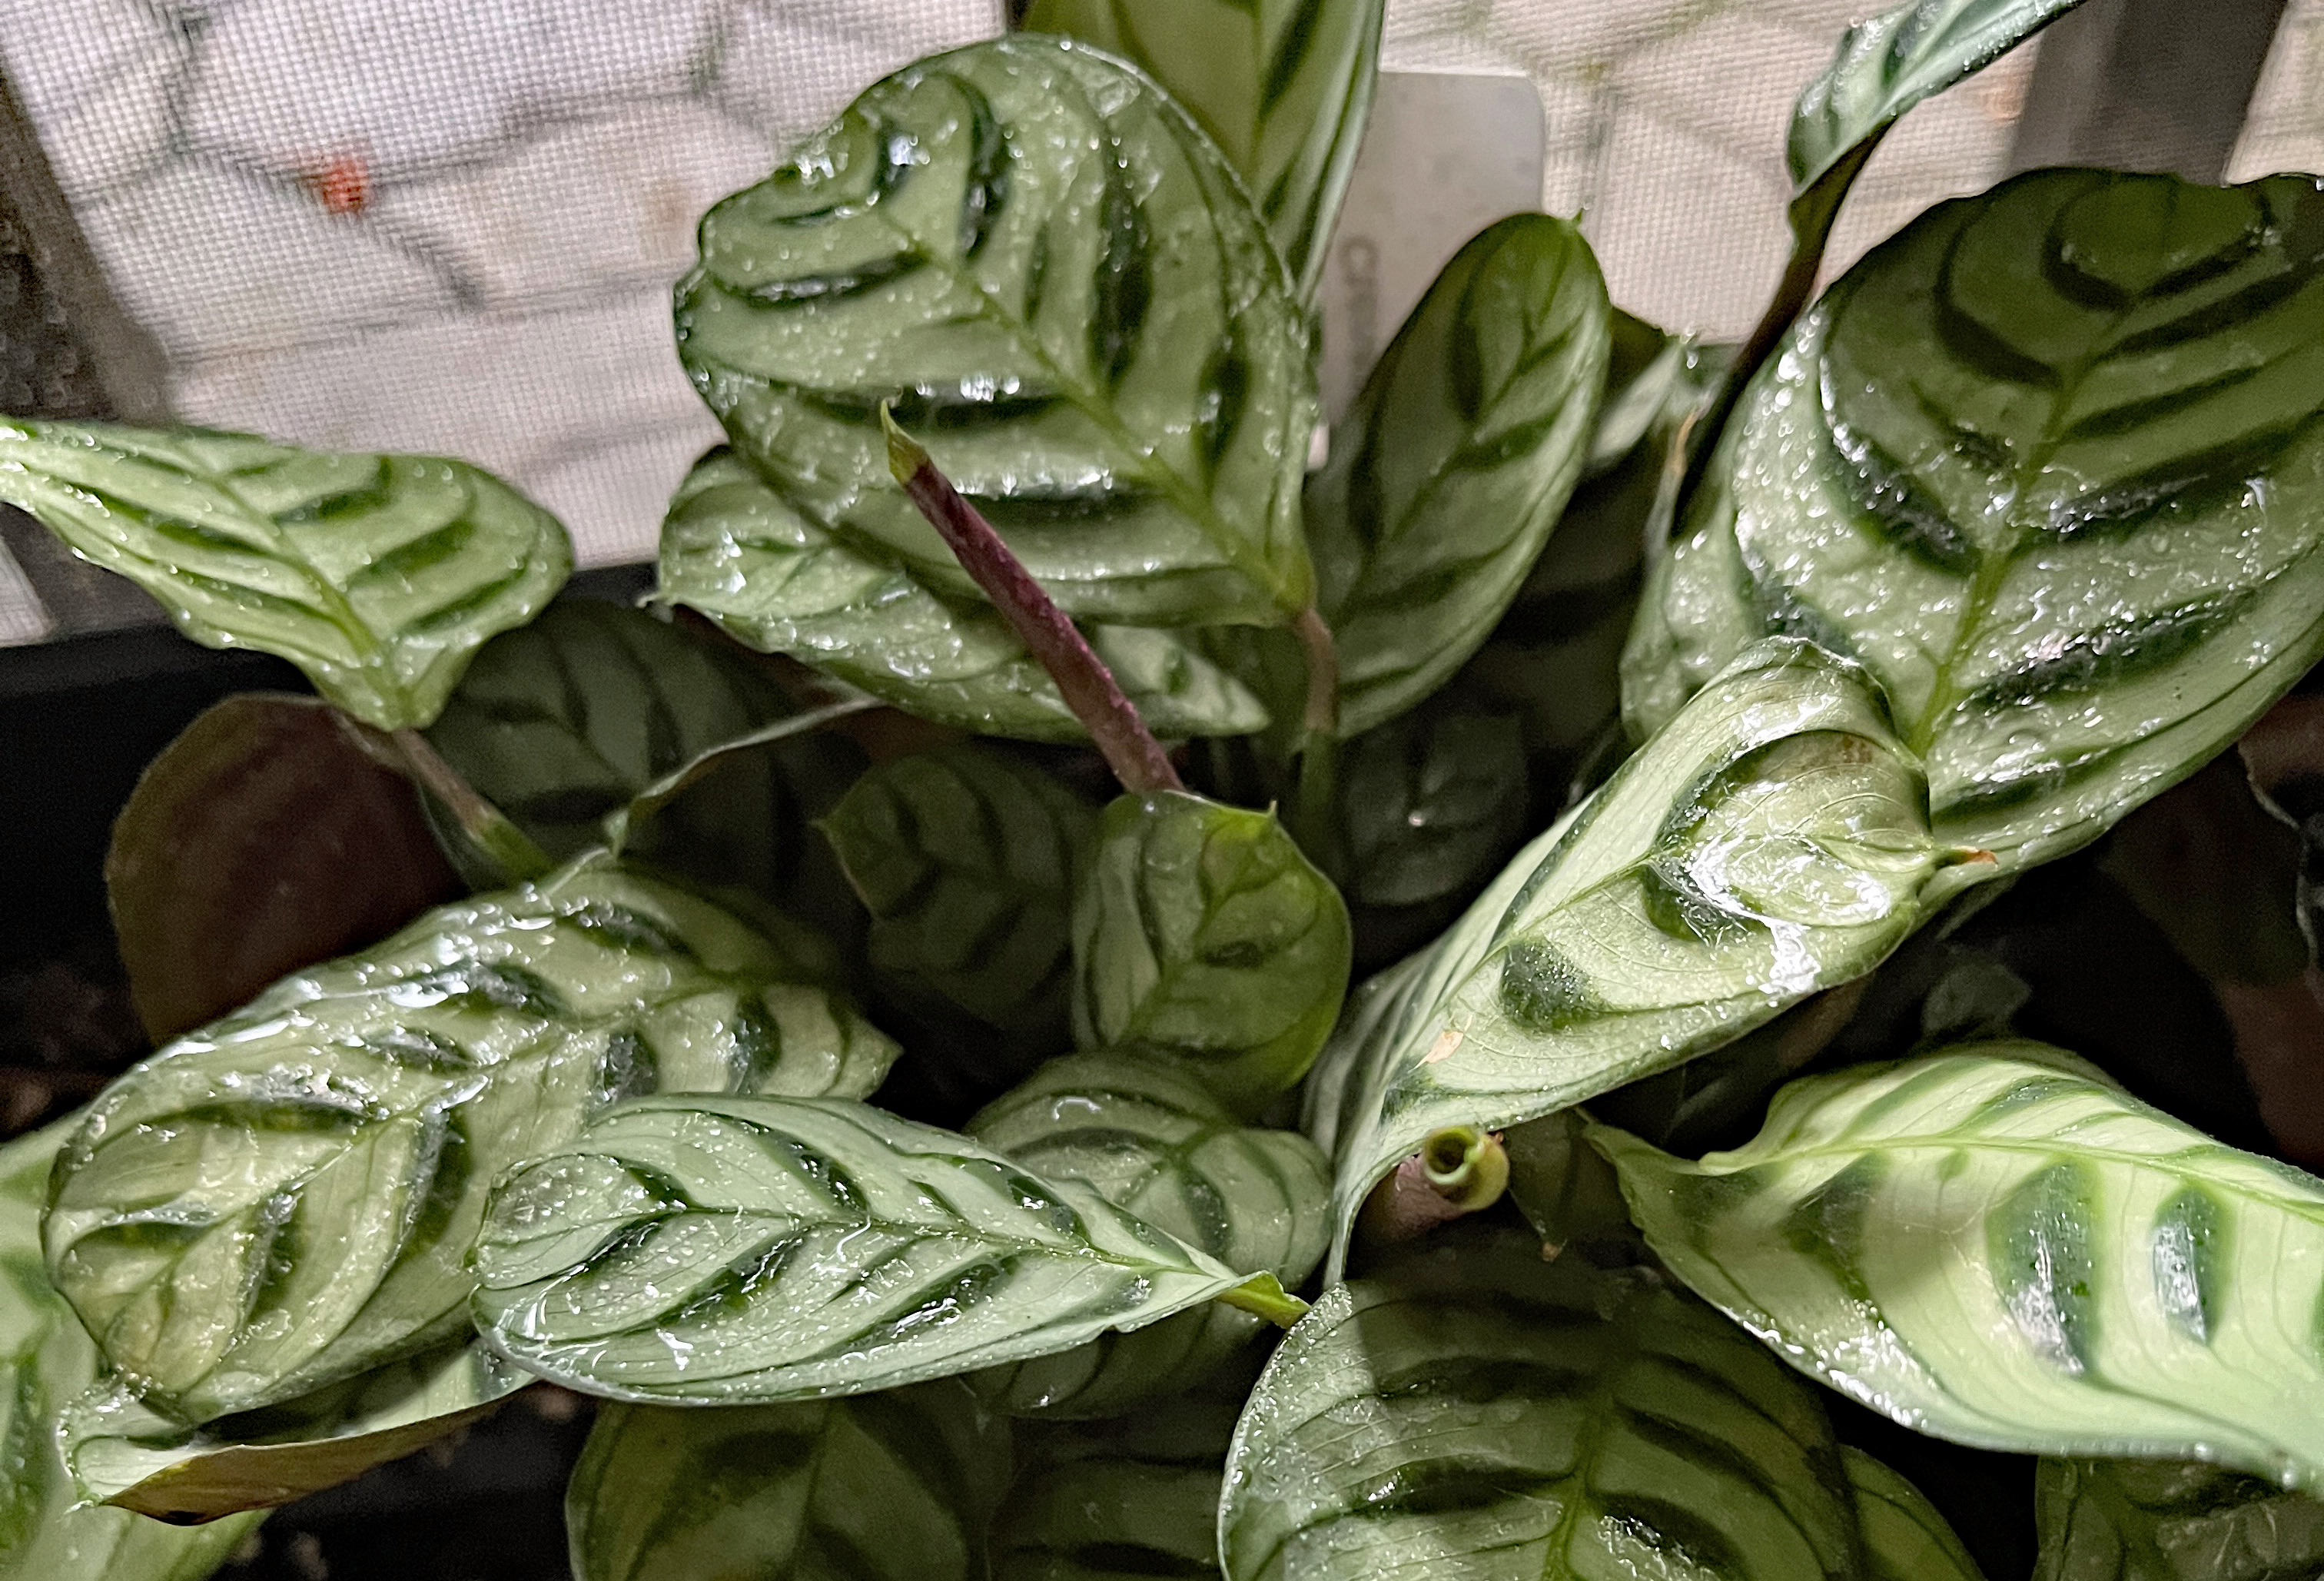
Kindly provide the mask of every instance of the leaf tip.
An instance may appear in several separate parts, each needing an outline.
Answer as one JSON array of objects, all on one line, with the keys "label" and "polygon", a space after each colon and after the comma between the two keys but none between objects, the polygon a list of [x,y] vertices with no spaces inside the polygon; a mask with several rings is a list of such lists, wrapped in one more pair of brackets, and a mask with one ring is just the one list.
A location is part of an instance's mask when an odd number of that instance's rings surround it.
[{"label": "leaf tip", "polygon": [[1310,1309],[1307,1302],[1285,1291],[1278,1280],[1272,1274],[1262,1274],[1220,1293],[1215,1299],[1228,1306],[1257,1315],[1285,1329],[1294,1327]]},{"label": "leaf tip", "polygon": [[920,470],[932,463],[928,452],[908,434],[893,418],[890,402],[884,400],[880,404],[880,419],[886,439],[890,471],[899,484],[908,485]]}]

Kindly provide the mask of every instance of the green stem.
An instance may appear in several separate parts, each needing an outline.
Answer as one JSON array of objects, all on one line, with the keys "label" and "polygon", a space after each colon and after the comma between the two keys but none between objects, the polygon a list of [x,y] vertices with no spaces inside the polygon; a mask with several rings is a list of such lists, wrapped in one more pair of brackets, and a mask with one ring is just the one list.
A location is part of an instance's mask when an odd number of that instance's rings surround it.
[{"label": "green stem", "polygon": [[1334,636],[1321,614],[1311,605],[1294,620],[1291,628],[1301,643],[1308,680],[1292,822],[1294,837],[1319,864],[1328,863],[1333,839],[1340,710],[1340,670]]},{"label": "green stem", "polygon": [[951,548],[955,557],[1053,679],[1125,790],[1138,794],[1185,789],[1168,757],[1102,661],[995,531],[936,468],[927,452],[899,427],[884,401],[880,411],[887,435],[891,471],[913,502]]},{"label": "green stem", "polygon": [[555,864],[545,852],[502,811],[473,788],[416,728],[401,727],[389,735],[397,754],[411,778],[438,801],[478,850],[494,863],[512,883],[527,882],[549,874]]}]

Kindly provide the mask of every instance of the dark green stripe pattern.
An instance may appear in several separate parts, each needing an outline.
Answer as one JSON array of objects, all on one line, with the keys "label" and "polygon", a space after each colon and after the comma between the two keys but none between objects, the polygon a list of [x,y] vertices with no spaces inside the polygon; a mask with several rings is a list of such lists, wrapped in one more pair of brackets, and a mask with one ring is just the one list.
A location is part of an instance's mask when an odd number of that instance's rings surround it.
[{"label": "dark green stripe pattern", "polygon": [[1854,1490],[1859,1529],[1863,1535],[1871,1581],[1984,1581],[1983,1574],[1949,1524],[1920,1492],[1891,1468],[1850,1445],[1842,1447],[1844,1464]]},{"label": "dark green stripe pattern", "polygon": [[780,1577],[787,1581],[981,1581],[985,1527],[1008,1483],[1011,1452],[1007,1422],[989,1416],[963,1384],[944,1381],[879,1394],[710,1410],[616,1404],[602,1407],[567,1492],[567,1521],[575,1581],[709,1581],[715,1577]]},{"label": "dark green stripe pattern", "polygon": [[1931,210],[1854,267],[1799,325],[1738,406],[1679,541],[1656,569],[1624,662],[1626,710],[1635,732],[1649,730],[1742,645],[1769,631],[1807,636],[1865,663],[1890,696],[1903,735],[1927,760],[1935,827],[1944,838],[1995,851],[2005,872],[2070,851],[2231,742],[2324,651],[2324,195],[2311,178],[2282,176],[2221,190],[2153,176],[2052,170]]},{"label": "dark green stripe pattern", "polygon": [[680,357],[739,450],[809,522],[901,562],[932,587],[973,596],[973,585],[890,475],[877,410],[885,401],[1069,615],[1150,625],[1285,622],[1313,596],[1297,497],[1315,411],[1306,321],[1239,182],[1209,140],[1148,79],[1088,47],[1021,34],[932,58],[876,85],[766,181],[715,206],[700,227],[700,264],[677,289]]},{"label": "dark green stripe pattern", "polygon": [[1384,10],[1382,0],[1035,0],[1024,19],[1027,31],[1067,36],[1097,46],[1145,69],[1194,116],[1240,175],[1304,301],[1313,300],[1323,269],[1330,238],[1365,126],[1375,85]]},{"label": "dark green stripe pattern", "polygon": [[1345,902],[1271,813],[1230,807],[1181,791],[1118,797],[1107,809],[1073,916],[1073,1022],[1080,1048],[1158,1052],[1185,1060],[1216,1096],[1239,1112],[1251,1115],[1305,1076],[1338,1017],[1351,971],[1352,936]]},{"label": "dark green stripe pattern", "polygon": [[867,946],[873,968],[945,999],[1015,1039],[1054,1054],[1067,1047],[1070,980],[1069,922],[1074,888],[1097,825],[1097,807],[1053,776],[1013,756],[979,746],[958,744],[882,762],[862,775],[820,825],[872,918]]},{"label": "dark green stripe pattern", "polygon": [[762,935],[719,906],[591,855],[532,885],[438,909],[373,949],[293,975],[233,1015],[177,1040],[106,1089],[60,1160],[44,1233],[49,1271],[115,1367],[157,1406],[190,1423],[292,1399],[460,1330],[473,1277],[466,1263],[492,1181],[514,1161],[567,1139],[592,1110],[632,1094],[675,1090],[866,1095],[881,1080],[897,1046]]},{"label": "dark green stripe pattern", "polygon": [[1306,1130],[1334,1155],[1337,1257],[1366,1194],[1436,1129],[1459,1125],[1495,1129],[1554,1112],[1730,1042],[1806,996],[1870,971],[1959,880],[1927,829],[1923,780],[1863,670],[1804,643],[1776,639],[1751,648],[1573,812],[1521,851],[1441,939],[1366,987],[1332,1041],[1308,1092]]},{"label": "dark green stripe pattern", "polygon": [[53,1161],[79,1122],[76,1116],[0,1146],[0,1581],[200,1581],[223,1564],[256,1524],[257,1516],[235,1516],[195,1528],[165,1525],[124,1510],[86,1505],[59,1448],[56,1415],[100,1378],[100,1357],[71,1310],[49,1287],[40,1262],[40,1211]]},{"label": "dark green stripe pattern", "polygon": [[[1086,734],[1050,678],[996,609],[975,596],[943,590],[904,558],[844,537],[811,522],[725,446],[698,460],[673,499],[660,535],[659,598],[700,612],[747,646],[795,658],[916,716],[978,733],[1038,741],[1080,742]],[[1082,631],[1152,729],[1164,737],[1244,735],[1265,727],[1270,716],[1258,697],[1176,632],[1084,620]]]},{"label": "dark green stripe pattern", "polygon": [[1588,245],[1571,224],[1537,214],[1502,219],[1469,242],[1449,263],[1372,370],[1350,415],[1333,428],[1330,459],[1307,489],[1306,526],[1314,554],[1321,608],[1340,645],[1342,731],[1358,735],[1401,713],[1434,691],[1472,655],[1513,600],[1563,512],[1589,454],[1609,356],[1609,310],[1604,282]]},{"label": "dark green stripe pattern", "polygon": [[2091,1067],[2047,1045],[2006,1040],[1958,1045],[1922,1058],[1796,1081],[1775,1095],[1761,1135],[1743,1148],[1689,1163],[1604,1126],[1591,1137],[1615,1162],[1637,1225],[1671,1271],[1812,1375],[1921,1431],[1983,1447],[2070,1456],[2198,1456],[2313,1493],[2324,1487],[2324,1415],[2298,1404],[2324,1393],[2324,1183],[2283,1163],[2230,1149],[2123,1094]]},{"label": "dark green stripe pattern", "polygon": [[35,421],[0,418],[0,498],[32,513],[81,557],[130,578],[155,597],[184,633],[207,646],[258,648],[295,662],[327,698],[379,729],[425,726],[433,720],[475,652],[493,633],[524,624],[544,606],[572,570],[571,542],[556,519],[487,473],[461,461],[429,458],[310,452],[236,434]]},{"label": "dark green stripe pattern", "polygon": [[2033,1581],[2311,1581],[2324,1571],[2324,1502],[2261,1480],[2194,1462],[2043,1459],[2035,1475],[2035,1520],[2040,1547]]},{"label": "dark green stripe pattern", "polygon": [[[1101,1053],[1058,1059],[971,1119],[965,1133],[1047,1180],[1080,1180],[1115,1206],[1194,1246],[1231,1267],[1272,1272],[1286,1288],[1298,1288],[1322,1259],[1328,1234],[1329,1170],[1320,1151],[1296,1133],[1245,1127],[1194,1078],[1152,1056]],[[1076,1349],[978,1375],[973,1381],[984,1396],[1013,1414],[1089,1418],[1111,1415],[1199,1382],[1266,1329],[1263,1318],[1213,1304],[1126,1334],[1113,1333]]]},{"label": "dark green stripe pattern", "polygon": [[1716,1313],[1636,1273],[1605,1275],[1572,1258],[1545,1264],[1535,1242],[1520,1236],[1492,1250],[1434,1251],[1380,1275],[1331,1288],[1278,1349],[1246,1410],[1231,1454],[1219,1530],[1228,1581],[1344,1581],[1344,1577],[1427,1576],[1455,1581],[1671,1575],[1709,1581],[1787,1581],[1868,1576],[1849,1475],[1816,1395]]},{"label": "dark green stripe pattern", "polygon": [[480,1279],[471,1314],[489,1342],[528,1369],[582,1391],[630,1401],[748,1403],[865,1392],[1071,1349],[1113,1327],[1137,1327],[1221,1296],[1298,1312],[1270,1276],[1250,1277],[1111,1206],[1076,1180],[1046,1181],[976,1142],[842,1100],[660,1096],[622,1105],[589,1123],[578,1137],[510,1173],[497,1192],[475,1260]]}]

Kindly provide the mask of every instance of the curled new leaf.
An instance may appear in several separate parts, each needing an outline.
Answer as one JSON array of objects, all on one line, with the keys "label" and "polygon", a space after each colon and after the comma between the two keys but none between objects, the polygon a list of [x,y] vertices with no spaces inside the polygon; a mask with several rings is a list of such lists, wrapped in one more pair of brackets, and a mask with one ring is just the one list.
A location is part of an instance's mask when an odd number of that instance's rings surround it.
[{"label": "curled new leaf", "polygon": [[1350,972],[1351,938],[1345,903],[1271,814],[1228,807],[1188,794],[1167,792],[1119,797],[1103,813],[1098,845],[1074,908],[1073,1010],[1076,1036],[1083,1048],[1156,1050],[1185,1058],[1212,1091],[1234,1108],[1252,1114],[1305,1074],[1339,1014]]},{"label": "curled new leaf", "polygon": [[572,1570],[576,1581],[683,1581],[720,1576],[847,1577],[852,1581],[980,1581],[985,1524],[1006,1486],[1011,1456],[1007,1423],[986,1415],[965,1387],[951,1380],[853,1398],[703,1410],[614,1404],[602,1407],[566,1495]]},{"label": "curled new leaf", "polygon": [[1347,1020],[1326,1059],[1308,1130],[1333,1140],[1336,1217],[1342,1238],[1370,1188],[1443,1126],[1495,1127],[1545,1114],[1729,1041],[1812,993],[1867,973],[1913,929],[1937,892],[1931,882],[1951,858],[1930,837],[1918,762],[1896,739],[1863,671],[1804,643],[1771,641],[1742,657],[1566,819],[1525,848],[1437,945],[1403,966]]},{"label": "curled new leaf", "polygon": [[191,1428],[155,1410],[119,1383],[100,1382],[65,1408],[59,1427],[61,1450],[84,1497],[180,1522],[277,1505],[345,1482],[478,1421],[531,1377],[466,1336],[281,1404]]},{"label": "curled new leaf", "polygon": [[1937,833],[2022,867],[2073,849],[2228,744],[2324,652],[2324,195],[2311,178],[2279,176],[2229,190],[2194,186],[2169,177],[2052,170],[1932,209],[1853,268],[1800,325],[1746,395],[1674,550],[1657,568],[1624,661],[1626,712],[1647,731],[1745,644],[1771,631],[1805,635],[1862,661],[1891,698],[1900,735],[1925,758]]},{"label": "curled new leaf", "polygon": [[437,910],[373,949],[290,976],[233,1015],[174,1041],[106,1090],[60,1160],[44,1234],[49,1270],[113,1365],[155,1405],[189,1422],[289,1401],[458,1331],[472,1278],[466,1261],[492,1181],[512,1162],[567,1139],[594,1107],[636,1092],[697,1090],[863,1095],[876,1086],[896,1050],[891,1042],[734,915],[689,893],[591,856],[536,884]]},{"label": "curled new leaf", "polygon": [[1432,1252],[1380,1276],[1331,1288],[1277,1351],[1237,1429],[1220,1516],[1221,1548],[1229,1581],[1340,1581],[1355,1575],[1583,1577],[1636,1576],[1863,1576],[1850,1483],[1820,1401],[1742,1333],[1703,1307],[1644,1279],[1602,1274],[1569,1259],[1545,1265],[1530,1240],[1508,1247]]},{"label": "curled new leaf", "polygon": [[821,825],[872,918],[868,944],[873,967],[932,990],[996,1028],[1055,1052],[1065,1046],[1070,974],[1068,929],[1076,877],[1097,822],[1097,809],[1058,780],[1012,757],[963,744],[890,760],[863,774]]},{"label": "curled new leaf", "polygon": [[[922,573],[814,524],[723,446],[702,458],[679,488],[662,529],[659,596],[698,611],[746,645],[798,659],[916,716],[981,733],[1042,741],[1081,741],[1086,735],[1049,676],[997,611],[976,596],[937,591]],[[1244,735],[1265,727],[1269,715],[1255,695],[1177,635],[1162,630],[1086,622],[1084,633],[1150,726],[1162,736]]]},{"label": "curled new leaf", "polygon": [[127,1511],[84,1504],[57,1445],[55,1416],[100,1376],[97,1352],[71,1311],[50,1289],[40,1262],[39,1213],[53,1160],[75,1125],[67,1120],[0,1147],[0,1452],[5,1477],[0,1477],[0,1581],[199,1581],[223,1564],[256,1522],[254,1517],[236,1517],[193,1529],[164,1525]]},{"label": "curled new leaf", "polygon": [[1300,526],[1299,487],[1315,409],[1305,321],[1239,182],[1207,138],[1147,79],[1093,50],[1019,35],[934,57],[874,86],[765,182],[721,202],[702,221],[700,264],[678,287],[679,355],[742,455],[811,522],[909,567],[929,587],[974,597],[973,584],[890,476],[877,414],[882,402],[927,441],[942,470],[999,530],[1031,573],[1069,615],[1154,624],[1282,622],[1309,605],[1314,578]]},{"label": "curled new leaf", "polygon": [[1587,245],[1572,224],[1540,215],[1518,215],[1487,228],[1453,257],[1379,361],[1348,419],[1334,428],[1330,460],[1307,490],[1307,530],[1315,557],[1319,606],[1335,633],[1341,669],[1341,730],[1360,734],[1426,698],[1467,661],[1515,597],[1564,506],[1587,459],[1609,353],[1609,310],[1603,280]]},{"label": "curled new leaf", "polygon": [[249,693],[227,698],[203,712],[146,767],[115,824],[106,863],[107,901],[140,1018],[156,1041],[168,1039],[231,1010],[289,971],[378,940],[423,910],[462,892],[457,878],[435,845],[411,782],[377,759],[354,726],[330,707],[309,697]]},{"label": "curled new leaf", "polygon": [[155,596],[185,634],[210,647],[249,647],[293,661],[330,701],[380,729],[425,726],[434,719],[474,652],[493,633],[525,623],[547,603],[571,570],[572,545],[557,520],[487,473],[447,458],[309,452],[243,435],[0,419],[0,498],[32,513],[84,559],[129,578]]},{"label": "curled new leaf", "polygon": [[2035,1475],[2035,1521],[2041,1546],[2034,1581],[2292,1581],[2324,1570],[2324,1502],[2200,1463],[2044,1459]]},{"label": "curled new leaf", "polygon": [[1382,27],[1382,0],[1268,0],[1246,6],[1229,0],[1035,0],[1022,23],[1030,32],[1066,35],[1097,45],[1143,68],[1192,115],[1240,174],[1303,300],[1313,300],[1323,273],[1331,234],[1354,162],[1372,98]]},{"label": "curled new leaf", "polygon": [[1816,1377],[1921,1431],[1982,1447],[2070,1455],[2202,1458],[2312,1491],[2324,1487],[2324,1416],[2284,1405],[2324,1390],[2314,1319],[2324,1286],[2324,1183],[2275,1161],[2235,1151],[2130,1098],[2072,1057],[2043,1045],[2005,1041],[1960,1045],[1921,1059],[1801,1080],[1779,1092],[1755,1142],[1692,1164],[1605,1127],[1591,1135],[1617,1165],[1638,1225],[1671,1271]]},{"label": "curled new leaf", "polygon": [[[1295,1133],[1245,1128],[1196,1081],[1147,1055],[1084,1054],[1053,1061],[970,1121],[967,1133],[1047,1181],[1082,1181],[1111,1203],[1234,1268],[1272,1272],[1286,1288],[1297,1288],[1321,1259],[1327,1236],[1329,1169],[1314,1145]],[[978,1379],[980,1390],[1014,1413],[1086,1417],[1105,1416],[1199,1381],[1265,1328],[1261,1318],[1213,1304],[1126,1334],[1112,1334],[1073,1351],[1040,1357]]]},{"label": "curled new leaf", "polygon": [[1139,1327],[1216,1298],[1285,1320],[1303,1308],[1266,1275],[1252,1279],[1115,1208],[1077,1181],[1043,1182],[973,1141],[838,1100],[669,1097],[640,1099],[606,1113],[561,1148],[530,1161],[503,1180],[478,1248],[474,1317],[490,1342],[529,1369],[586,1391],[632,1401],[745,1403],[874,1391],[1069,1349],[1111,1328]]}]

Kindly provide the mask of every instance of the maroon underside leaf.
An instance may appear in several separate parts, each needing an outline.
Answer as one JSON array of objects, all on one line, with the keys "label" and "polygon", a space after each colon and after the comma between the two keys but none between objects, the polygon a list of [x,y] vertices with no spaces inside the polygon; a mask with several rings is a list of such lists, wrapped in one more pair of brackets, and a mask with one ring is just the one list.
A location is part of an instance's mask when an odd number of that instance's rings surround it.
[{"label": "maroon underside leaf", "polygon": [[115,824],[106,865],[109,900],[137,1013],[156,1042],[215,1019],[287,973],[377,941],[425,910],[464,892],[429,833],[411,783],[374,757],[355,727],[321,700],[285,694],[232,696],[203,713],[147,767]]}]

